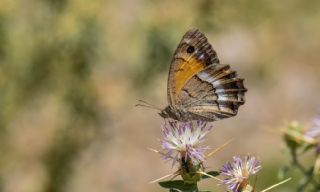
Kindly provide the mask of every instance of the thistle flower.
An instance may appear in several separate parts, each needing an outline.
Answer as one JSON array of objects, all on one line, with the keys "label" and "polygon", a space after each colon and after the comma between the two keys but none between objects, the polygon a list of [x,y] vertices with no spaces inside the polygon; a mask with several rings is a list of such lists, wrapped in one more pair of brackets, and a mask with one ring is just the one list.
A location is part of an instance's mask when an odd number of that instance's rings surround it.
[{"label": "thistle flower", "polygon": [[316,147],[316,154],[320,154],[320,115],[319,115],[313,119],[312,125],[305,133],[305,137],[311,138],[314,142],[312,143],[315,143]]},{"label": "thistle flower", "polygon": [[225,177],[222,183],[222,184],[226,186],[227,190],[233,192],[240,192],[244,189],[249,185],[249,177],[252,175],[256,174],[261,168],[260,162],[255,157],[247,155],[242,160],[241,158],[237,156],[233,157],[233,162],[228,162],[222,166],[220,171],[221,175]]},{"label": "thistle flower", "polygon": [[314,166],[314,173],[316,174],[320,174],[320,114],[313,119],[312,125],[305,133],[305,137],[311,138],[313,140],[313,144],[315,144],[316,152],[316,158]]},{"label": "thistle flower", "polygon": [[163,127],[163,133],[164,137],[161,141],[162,148],[166,151],[162,154],[169,159],[173,159],[173,166],[177,162],[181,162],[182,159],[185,163],[190,160],[195,164],[199,164],[205,160],[204,152],[209,148],[207,147],[201,147],[199,146],[205,139],[206,134],[212,129],[212,125],[207,125],[207,122],[199,121],[193,121],[183,122],[172,120],[167,120]]}]

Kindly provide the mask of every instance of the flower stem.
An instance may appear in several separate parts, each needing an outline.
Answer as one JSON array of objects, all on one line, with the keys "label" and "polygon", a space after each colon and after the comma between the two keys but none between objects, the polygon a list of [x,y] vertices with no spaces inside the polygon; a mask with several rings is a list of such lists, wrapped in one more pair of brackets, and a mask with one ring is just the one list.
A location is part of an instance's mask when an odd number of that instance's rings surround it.
[{"label": "flower stem", "polygon": [[305,181],[298,187],[297,191],[299,192],[303,192],[308,185],[311,184],[317,189],[318,188],[320,184],[318,184],[314,178],[313,169],[313,167],[311,167],[308,171],[299,161],[297,155],[296,150],[291,150],[292,162],[292,166],[297,167],[300,172],[304,175]]},{"label": "flower stem", "polygon": [[195,187],[196,191],[194,192],[199,192],[199,191],[197,183],[196,182]]}]

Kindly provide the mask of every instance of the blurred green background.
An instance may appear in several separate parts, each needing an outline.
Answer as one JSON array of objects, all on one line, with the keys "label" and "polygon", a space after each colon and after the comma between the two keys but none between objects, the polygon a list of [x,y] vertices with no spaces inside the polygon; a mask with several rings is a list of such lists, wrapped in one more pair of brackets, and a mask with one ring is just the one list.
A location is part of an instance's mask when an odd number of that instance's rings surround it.
[{"label": "blurred green background", "polygon": [[[0,192],[49,192],[164,191],[156,184],[147,184],[152,180],[175,171],[155,153],[148,151],[148,147],[160,149],[161,128],[162,120],[155,110],[134,107],[138,100],[142,99],[161,107],[166,107],[166,85],[168,67],[173,53],[182,36],[189,28],[196,27],[205,33],[217,52],[221,62],[231,64],[245,80],[245,84],[248,89],[245,105],[241,107],[236,117],[217,122],[206,143],[214,149],[232,137],[236,140],[206,163],[209,169],[217,169],[234,155],[254,154],[262,160],[263,169],[259,175],[257,187],[261,189],[277,182],[277,170],[289,160],[284,153],[280,128],[286,121],[295,119],[307,123],[320,107],[320,62],[320,0],[253,1],[213,0],[184,1],[158,0],[152,1],[142,0],[96,1],[74,0],[39,0],[21,1],[1,0],[0,7]],[[273,191],[293,191],[300,175],[293,176],[293,181]],[[217,183],[212,180],[201,182],[201,188],[215,189]]]}]

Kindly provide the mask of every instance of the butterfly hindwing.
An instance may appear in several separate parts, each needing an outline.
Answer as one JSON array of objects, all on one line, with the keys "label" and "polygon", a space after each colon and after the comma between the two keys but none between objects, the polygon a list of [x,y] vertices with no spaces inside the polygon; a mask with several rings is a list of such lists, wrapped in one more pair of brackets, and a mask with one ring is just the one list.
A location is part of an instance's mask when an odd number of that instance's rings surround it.
[{"label": "butterfly hindwing", "polygon": [[237,78],[237,75],[235,71],[231,70],[229,65],[211,65],[206,68],[195,75],[190,79],[182,89],[179,96],[183,98],[182,107],[180,108],[185,108],[188,113],[191,113],[188,118],[192,119],[194,113],[198,116],[202,116],[204,120],[205,119],[213,121],[233,116],[237,114],[238,109],[240,105],[244,104],[244,94],[247,90],[243,85],[243,79]]}]

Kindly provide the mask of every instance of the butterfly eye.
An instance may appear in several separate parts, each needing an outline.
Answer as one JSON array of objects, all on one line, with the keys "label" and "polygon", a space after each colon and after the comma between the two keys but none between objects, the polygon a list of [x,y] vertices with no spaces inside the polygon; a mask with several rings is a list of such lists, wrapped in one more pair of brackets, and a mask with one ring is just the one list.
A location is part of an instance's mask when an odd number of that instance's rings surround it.
[{"label": "butterfly eye", "polygon": [[187,49],[187,53],[193,53],[195,49],[193,46],[189,46]]}]

